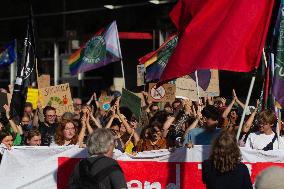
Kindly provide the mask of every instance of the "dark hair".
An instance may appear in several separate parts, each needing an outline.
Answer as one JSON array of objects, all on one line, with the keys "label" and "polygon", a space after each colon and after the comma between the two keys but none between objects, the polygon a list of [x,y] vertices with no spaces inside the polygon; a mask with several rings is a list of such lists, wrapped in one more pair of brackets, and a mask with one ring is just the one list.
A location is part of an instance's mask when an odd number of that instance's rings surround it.
[{"label": "dark hair", "polygon": [[214,140],[213,145],[211,150],[211,154],[209,158],[213,165],[215,169],[221,172],[222,173],[226,172],[231,171],[235,168],[237,164],[241,162],[241,156],[240,149],[239,149],[235,135],[233,132],[227,130],[223,130],[218,137]]},{"label": "dark hair", "polygon": [[150,128],[158,127],[160,130],[163,128],[163,124],[160,122],[156,120],[152,122],[150,122],[149,127]]},{"label": "dark hair", "polygon": [[26,102],[24,106],[25,107],[29,107],[33,108],[32,103],[28,102]]},{"label": "dark hair", "polygon": [[8,136],[12,136],[13,138],[13,136],[10,132],[2,131],[0,133],[0,144],[4,138]]},{"label": "dark hair", "polygon": [[159,109],[158,103],[152,103],[149,108],[151,112],[152,108],[152,107],[157,106]]},{"label": "dark hair", "polygon": [[215,121],[220,121],[221,116],[220,113],[216,107],[212,105],[207,105],[201,112],[204,117],[213,119]]},{"label": "dark hair", "polygon": [[183,102],[179,99],[175,99],[175,100],[172,104],[173,107],[173,104],[177,103],[181,103]]},{"label": "dark hair", "polygon": [[43,110],[43,114],[46,115],[46,112],[52,110],[56,112],[56,109],[55,108],[50,106],[46,106]]},{"label": "dark hair", "polygon": [[35,129],[31,129],[33,130],[28,131],[27,138],[27,140],[31,140],[34,136],[39,136],[42,134],[38,131],[40,130]]},{"label": "dark hair", "polygon": [[71,140],[70,144],[77,144],[78,140],[78,129],[76,125],[76,124],[77,123],[72,120],[65,120],[63,121],[62,121],[56,131],[55,138],[55,143],[59,145],[64,145],[65,140],[64,137],[63,131],[65,128],[67,123],[72,123],[74,125],[75,133],[74,137]]},{"label": "dark hair", "polygon": [[113,126],[117,126],[120,127],[121,125],[121,123],[119,119],[118,118],[114,118],[112,122],[111,127]]}]

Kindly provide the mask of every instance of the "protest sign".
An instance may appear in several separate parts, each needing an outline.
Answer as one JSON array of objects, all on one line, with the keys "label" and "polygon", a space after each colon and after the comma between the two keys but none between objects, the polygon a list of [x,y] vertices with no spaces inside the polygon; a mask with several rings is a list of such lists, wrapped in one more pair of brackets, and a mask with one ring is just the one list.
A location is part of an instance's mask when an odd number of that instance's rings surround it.
[{"label": "protest sign", "polygon": [[149,86],[149,97],[152,102],[173,102],[175,100],[176,86],[173,84],[164,84],[158,88],[156,88],[156,83],[150,83]]},{"label": "protest sign", "polygon": [[102,109],[106,111],[110,109],[111,106],[110,105],[112,98],[111,96],[101,96],[99,99],[100,110],[101,109]]},{"label": "protest sign", "polygon": [[132,111],[134,115],[137,119],[141,117],[141,99],[133,93],[125,89],[122,89],[122,94],[120,104],[121,107],[127,107]]},{"label": "protest sign", "polygon": [[[136,189],[157,188],[155,189],[178,188],[183,189],[192,188],[204,189],[206,188],[202,181],[202,170],[201,166],[202,162],[209,157],[210,146],[205,146],[195,145],[192,149],[184,148],[179,148],[172,152],[165,150],[158,150],[141,152],[134,156],[114,150],[114,157],[119,163],[124,173],[126,179],[127,185],[129,189]],[[66,189],[70,177],[76,164],[83,158],[88,156],[87,150],[76,146],[46,147],[45,146],[31,147],[19,146],[21,147],[15,147],[11,150],[5,150],[0,167],[0,185],[6,188],[20,188],[24,189],[37,188],[42,188],[43,185],[47,189]],[[261,171],[271,166],[279,166],[284,167],[284,150],[276,150],[266,151],[241,148],[241,152],[244,162],[248,168],[251,178],[253,184],[257,176]]]},{"label": "protest sign", "polygon": [[39,89],[39,91],[41,102],[43,106],[51,106],[55,108],[56,108],[56,114],[59,116],[66,112],[74,112],[74,108],[73,106],[71,94],[69,84],[67,83],[65,84],[64,84],[48,87]]},{"label": "protest sign", "polygon": [[142,65],[137,65],[137,86],[141,86],[145,85],[145,69],[144,64],[140,64]]},{"label": "protest sign", "polygon": [[28,88],[28,90],[26,102],[28,102],[32,103],[33,109],[36,109],[37,108],[38,96],[38,89]]},{"label": "protest sign", "polygon": [[43,88],[51,86],[50,85],[50,75],[44,74],[38,77],[38,88]]},{"label": "protest sign", "polygon": [[[176,85],[176,95],[179,96],[187,97],[188,99],[196,101],[198,98],[197,93],[196,82],[189,76],[185,76],[181,78],[178,78],[175,83]],[[219,88],[219,81],[218,70],[211,70],[211,75],[209,84],[206,90],[203,90],[200,86],[199,89],[200,93],[200,97],[215,96],[219,96],[220,93]],[[203,78],[197,78],[200,80]]]},{"label": "protest sign", "polygon": [[142,107],[146,106],[146,102],[144,97],[142,93],[141,92],[137,93],[133,93],[141,99],[141,107]]}]

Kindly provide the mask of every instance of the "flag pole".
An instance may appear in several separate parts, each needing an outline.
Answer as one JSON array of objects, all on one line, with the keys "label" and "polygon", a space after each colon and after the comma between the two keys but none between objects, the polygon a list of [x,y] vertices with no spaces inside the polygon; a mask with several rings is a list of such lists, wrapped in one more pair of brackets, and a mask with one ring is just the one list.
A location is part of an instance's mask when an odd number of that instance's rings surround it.
[{"label": "flag pole", "polygon": [[[199,83],[198,77],[197,70],[195,72],[196,86],[197,90],[198,104],[199,105],[200,105],[200,96]],[[199,107],[199,106],[198,106],[198,107]]]},{"label": "flag pole", "polygon": [[257,72],[255,68],[253,75],[253,77],[252,77],[249,89],[246,101],[245,106],[243,110],[243,111],[239,127],[238,126],[237,138],[236,138],[238,142],[240,135],[241,131],[244,123],[244,121],[246,110],[248,107],[248,106],[252,92],[254,85],[256,77],[256,72]]},{"label": "flag pole", "polygon": [[[124,72],[123,59],[121,51],[120,43],[119,38],[117,26],[115,23],[116,30],[116,34],[118,42],[118,47],[121,59],[120,57],[120,60],[122,72],[123,82],[123,87],[124,89],[126,87],[125,82],[125,76]],[[115,22],[116,24],[116,21]]]},{"label": "flag pole", "polygon": [[123,60],[122,59],[120,60],[121,64],[122,71],[123,83],[123,87],[124,89],[126,85],[125,84],[125,76],[124,71]]},{"label": "flag pole", "polygon": [[[282,120],[281,117],[281,110],[277,108],[278,120],[276,128],[276,134],[278,138],[280,137],[281,125]],[[278,141],[278,148],[280,148],[279,139]]]}]

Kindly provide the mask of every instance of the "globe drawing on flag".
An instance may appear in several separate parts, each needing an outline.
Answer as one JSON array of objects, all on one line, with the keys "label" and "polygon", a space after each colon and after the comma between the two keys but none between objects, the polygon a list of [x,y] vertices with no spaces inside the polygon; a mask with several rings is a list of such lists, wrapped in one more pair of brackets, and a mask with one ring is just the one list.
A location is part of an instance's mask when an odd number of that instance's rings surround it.
[{"label": "globe drawing on flag", "polygon": [[94,37],[87,43],[85,48],[83,52],[83,59],[86,63],[91,64],[95,64],[100,62],[105,59],[106,55],[106,43],[103,37],[104,36],[97,36],[95,37]]}]

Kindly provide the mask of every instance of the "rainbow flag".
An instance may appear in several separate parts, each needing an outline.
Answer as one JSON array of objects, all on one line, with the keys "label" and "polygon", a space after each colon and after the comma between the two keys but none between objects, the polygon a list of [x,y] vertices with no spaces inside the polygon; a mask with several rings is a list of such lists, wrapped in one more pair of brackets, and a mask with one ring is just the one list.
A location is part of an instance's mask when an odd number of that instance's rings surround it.
[{"label": "rainbow flag", "polygon": [[116,21],[114,21],[107,27],[102,29],[93,36],[84,46],[79,49],[69,58],[68,63],[70,70],[71,74],[73,75],[102,67],[110,63],[115,62],[121,60],[122,56],[121,54],[120,45],[117,28]]},{"label": "rainbow flag", "polygon": [[140,64],[144,64],[144,66],[146,69],[146,81],[149,82],[151,81],[160,79],[160,77],[164,69],[167,64],[170,57],[177,44],[178,40],[178,35],[174,35],[170,37],[155,51],[149,53],[139,59]]}]

